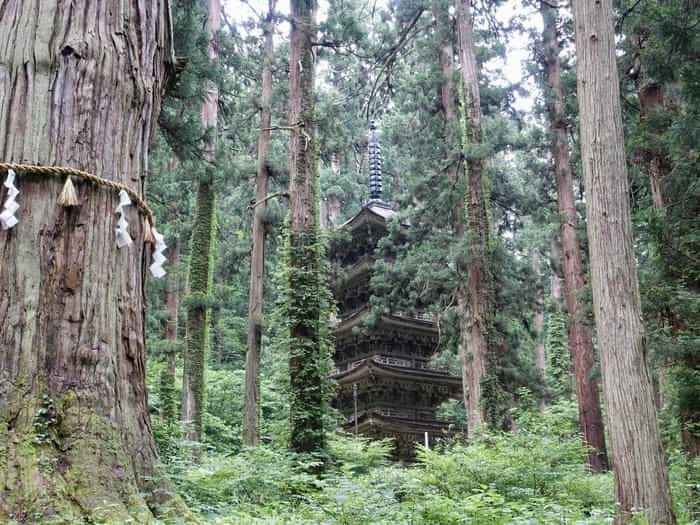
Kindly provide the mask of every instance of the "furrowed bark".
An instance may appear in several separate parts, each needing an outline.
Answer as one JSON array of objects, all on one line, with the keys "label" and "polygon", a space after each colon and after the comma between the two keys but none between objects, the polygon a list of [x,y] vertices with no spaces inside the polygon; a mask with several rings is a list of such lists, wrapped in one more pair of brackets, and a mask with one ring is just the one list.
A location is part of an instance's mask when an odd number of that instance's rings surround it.
[{"label": "furrowed bark", "polygon": [[[68,209],[55,205],[63,181],[29,174],[18,174],[20,224],[0,234],[0,478],[4,492],[0,508],[0,521],[40,522],[56,518],[113,522],[150,522],[157,506],[168,499],[158,470],[145,386],[144,283],[148,255],[143,243],[143,216],[132,206],[125,209],[134,245],[117,250],[115,239],[117,192],[85,183],[76,183],[81,206]],[[143,196],[149,149],[161,101],[166,63],[173,62],[169,2],[136,0],[126,3],[92,2],[78,9],[71,1],[4,0],[0,8],[0,158],[4,161],[78,168],[126,185]]]},{"label": "furrowed bark", "polygon": [[[202,437],[206,367],[210,342],[211,316],[211,300],[213,273],[213,259],[215,247],[216,215],[216,196],[213,188],[212,171],[216,156],[216,133],[218,110],[218,88],[212,81],[205,81],[205,95],[201,111],[203,127],[211,131],[210,139],[203,146],[203,156],[208,165],[203,179],[199,181],[196,200],[196,215],[193,227],[189,275],[190,295],[187,310],[186,342],[183,367],[182,420],[186,427],[186,437],[189,441],[201,442]],[[221,9],[220,0],[208,0],[206,29],[208,36],[208,57],[213,62],[218,59],[215,43],[215,36],[221,26]]]},{"label": "furrowed bark", "polygon": [[599,337],[603,382],[615,480],[618,523],[630,523],[635,513],[644,514],[653,524],[672,524],[676,522],[673,512],[664,453],[659,430],[642,321],[639,287],[635,264],[630,213],[629,186],[624,146],[611,0],[602,0],[595,2],[576,1],[574,5],[577,63],[577,87],[580,110],[581,141],[590,252],[590,266],[596,324]]},{"label": "furrowed bark", "polygon": [[274,53],[275,0],[269,0],[268,13],[264,26],[263,34],[265,43],[265,52],[262,76],[261,119],[261,129],[258,139],[258,152],[256,182],[256,201],[261,203],[253,209],[252,228],[252,241],[248,317],[247,351],[246,355],[243,427],[243,443],[247,446],[255,446],[259,444],[260,383],[260,364],[263,309],[264,276],[266,227],[264,221],[266,206],[265,198],[268,190],[268,162],[271,133],[272,71]]},{"label": "furrowed bark", "polygon": [[[466,161],[467,185],[465,230],[467,242],[468,278],[467,294],[458,294],[458,308],[462,319],[466,320],[461,327],[461,344],[464,354],[462,362],[468,425],[468,433],[472,434],[485,420],[485,408],[482,397],[482,381],[486,378],[488,363],[488,328],[491,305],[491,277],[488,267],[489,250],[488,225],[483,179],[484,160],[468,154]],[[464,110],[464,142],[467,147],[481,145],[482,138],[480,96],[478,82],[478,73],[473,36],[473,22],[470,10],[469,0],[457,0],[456,4],[461,67]]]},{"label": "furrowed bark", "polygon": [[560,234],[565,291],[565,302],[569,316],[568,329],[568,344],[573,366],[579,411],[579,422],[584,444],[589,447],[588,464],[592,470],[599,472],[607,470],[608,462],[598,386],[595,377],[595,353],[591,329],[582,318],[583,314],[577,298],[585,285],[581,251],[577,235],[577,216],[573,186],[573,171],[570,159],[568,132],[564,108],[565,102],[561,81],[560,50],[556,32],[557,21],[556,8],[541,2],[540,9],[544,24],[543,38],[547,88],[547,105],[553,136],[553,152],[560,223]]}]

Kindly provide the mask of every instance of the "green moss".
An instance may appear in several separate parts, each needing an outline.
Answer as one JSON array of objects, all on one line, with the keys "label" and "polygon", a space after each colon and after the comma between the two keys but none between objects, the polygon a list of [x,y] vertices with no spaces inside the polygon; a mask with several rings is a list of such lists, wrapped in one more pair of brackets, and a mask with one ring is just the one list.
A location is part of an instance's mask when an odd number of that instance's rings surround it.
[{"label": "green moss", "polygon": [[193,227],[189,274],[190,297],[186,298],[187,312],[187,372],[193,398],[194,410],[192,423],[194,432],[198,438],[202,436],[203,418],[205,372],[210,336],[211,296],[215,248],[216,216],[216,200],[211,181],[203,181],[199,184],[196,201],[197,211]]},{"label": "green moss", "polygon": [[[136,472],[133,459],[126,453],[123,430],[106,417],[98,415],[92,407],[72,392],[60,396],[35,393],[23,397],[16,413],[4,407],[0,421],[0,480],[6,489],[0,508],[0,523],[54,523],[61,524],[84,523],[152,523],[163,507],[157,500],[169,500],[170,496],[163,497],[170,484],[153,476],[157,472]],[[169,505],[185,508],[177,496]],[[47,391],[39,385],[38,390]]]}]

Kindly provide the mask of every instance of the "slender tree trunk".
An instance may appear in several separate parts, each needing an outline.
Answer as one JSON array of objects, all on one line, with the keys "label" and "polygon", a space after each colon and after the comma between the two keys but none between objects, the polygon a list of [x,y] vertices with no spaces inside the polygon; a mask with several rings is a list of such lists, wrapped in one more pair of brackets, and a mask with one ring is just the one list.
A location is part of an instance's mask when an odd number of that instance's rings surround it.
[{"label": "slender tree trunk", "polygon": [[547,76],[546,82],[549,89],[547,104],[553,136],[553,150],[560,221],[560,236],[562,248],[562,265],[564,276],[566,308],[569,316],[568,331],[568,345],[572,360],[577,393],[580,428],[585,445],[589,447],[588,462],[591,469],[598,472],[607,470],[608,464],[598,385],[595,376],[595,354],[591,327],[585,324],[582,311],[577,298],[585,285],[581,251],[577,235],[577,216],[573,186],[573,171],[570,159],[568,133],[564,108],[565,102],[561,82],[560,49],[557,37],[557,19],[556,8],[542,1],[540,9],[544,24],[543,36],[544,60]]},{"label": "slender tree trunk", "polygon": [[169,253],[169,265],[171,269],[168,278],[166,297],[166,309],[169,317],[165,320],[164,338],[173,345],[167,348],[166,361],[166,367],[161,378],[160,390],[161,404],[161,417],[167,425],[175,424],[175,375],[177,356],[176,346],[178,339],[179,288],[178,265],[181,247],[178,238]]},{"label": "slender tree trunk", "polygon": [[[212,171],[216,155],[216,132],[218,108],[218,87],[212,82],[207,80],[204,91],[205,95],[201,111],[203,128],[213,131],[211,138],[203,147],[203,159],[207,162],[206,173],[199,182],[196,199],[196,215],[193,227],[189,275],[190,296],[187,309],[186,342],[183,367],[182,420],[186,425],[186,439],[200,443],[202,436],[206,363],[210,343],[211,301],[216,222],[216,196],[213,188]],[[208,13],[206,27],[208,38],[208,57],[212,62],[218,59],[214,39],[220,28],[221,5],[219,0],[208,0]]]},{"label": "slender tree trunk", "polygon": [[[462,361],[464,386],[467,393],[466,407],[469,433],[473,433],[485,420],[485,407],[482,398],[482,382],[486,376],[488,363],[488,330],[491,305],[491,276],[488,268],[489,248],[489,233],[483,181],[484,160],[470,155],[466,160],[467,180],[466,227],[468,270],[468,285],[466,294],[458,294],[458,307],[462,321],[461,332],[461,343],[464,354]],[[478,82],[478,74],[473,37],[473,21],[470,12],[469,0],[457,0],[457,22],[460,50],[460,59],[462,70],[464,114],[464,145],[471,146],[480,144],[482,140],[480,97]]]},{"label": "slender tree trunk", "polygon": [[[535,297],[535,314],[534,325],[536,336],[536,349],[535,347],[536,366],[540,373],[542,380],[544,380],[546,371],[546,360],[544,336],[544,319],[543,296],[543,287],[541,281],[542,277],[541,272],[541,261],[539,252],[535,249],[532,254],[532,270],[536,280]],[[539,403],[539,410],[544,411],[547,407],[543,396]]]},{"label": "slender tree trunk", "polygon": [[629,523],[634,512],[644,513],[653,524],[675,524],[664,453],[658,423],[642,321],[639,288],[634,257],[627,171],[622,123],[613,26],[612,0],[601,0],[596,2],[574,2],[577,60],[577,86],[580,111],[581,141],[591,262],[590,266],[596,324],[599,336],[607,419],[614,469],[619,523]]},{"label": "slender tree trunk", "polygon": [[[134,244],[118,250],[115,239],[117,192],[87,183],[77,183],[80,207],[67,209],[56,205],[62,181],[22,172],[15,181],[20,190],[19,225],[0,233],[0,431],[0,484],[3,488],[0,522],[42,522],[60,518],[67,521],[144,522],[152,519],[152,510],[167,497],[162,491],[148,408],[145,380],[144,320],[144,283],[148,254],[143,242],[143,216],[132,206],[125,211]],[[71,2],[4,0],[0,5],[0,158],[4,161],[78,168],[126,185],[143,196],[149,149],[161,100],[166,62],[173,61],[168,1],[135,1],[119,4],[95,3],[78,10]]]},{"label": "slender tree trunk", "polygon": [[268,190],[268,160],[270,145],[272,86],[272,66],[274,55],[274,40],[275,0],[269,0],[268,13],[264,27],[265,53],[262,76],[261,121],[261,129],[258,139],[258,153],[256,183],[256,201],[261,203],[253,209],[251,266],[249,294],[247,346],[245,374],[244,412],[243,417],[243,443],[247,446],[255,446],[259,444],[260,380],[260,363],[263,309],[264,275],[264,248],[266,236],[264,217],[266,210],[265,198]]},{"label": "slender tree trunk", "polygon": [[318,229],[318,212],[315,124],[313,118],[314,59],[312,44],[316,34],[315,12],[316,4],[314,0],[291,0],[291,15],[289,101],[289,121],[293,126],[290,138],[290,188],[289,281],[290,351],[289,358],[291,413],[291,448],[297,452],[318,452],[324,447],[323,422],[323,399],[324,367],[320,364],[321,340],[320,326],[321,304],[320,257]]}]

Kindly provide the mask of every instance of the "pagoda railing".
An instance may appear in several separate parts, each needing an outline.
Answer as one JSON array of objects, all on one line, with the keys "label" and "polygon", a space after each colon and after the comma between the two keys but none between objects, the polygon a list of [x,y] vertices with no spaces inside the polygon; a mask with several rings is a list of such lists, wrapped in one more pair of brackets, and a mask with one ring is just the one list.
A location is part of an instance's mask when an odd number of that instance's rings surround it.
[{"label": "pagoda railing", "polygon": [[[439,421],[447,423],[455,422],[455,417],[442,417],[438,419],[434,410],[428,409],[410,409],[387,407],[376,407],[365,411],[358,412],[358,418],[365,414],[372,414],[387,417],[399,418],[420,421]],[[352,416],[347,419],[351,422],[355,420]]]},{"label": "pagoda railing", "polygon": [[436,322],[436,315],[433,313],[425,311],[415,311],[413,312],[398,312],[394,314],[397,317],[408,319],[414,319],[431,322]]},{"label": "pagoda railing", "polygon": [[378,354],[376,354],[368,358],[357,360],[344,367],[337,367],[332,369],[330,375],[332,376],[340,373],[352,370],[362,365],[369,359],[377,363],[397,367],[418,369],[447,374],[449,370],[445,368],[438,368],[430,366],[429,360],[419,359],[411,359],[401,358]]}]

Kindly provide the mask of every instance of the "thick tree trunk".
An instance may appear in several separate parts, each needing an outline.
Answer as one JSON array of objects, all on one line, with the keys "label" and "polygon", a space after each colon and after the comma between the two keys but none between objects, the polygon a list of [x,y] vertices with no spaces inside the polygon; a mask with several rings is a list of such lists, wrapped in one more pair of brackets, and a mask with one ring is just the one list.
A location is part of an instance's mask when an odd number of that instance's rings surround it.
[{"label": "thick tree trunk", "polygon": [[[462,362],[464,386],[467,392],[467,405],[468,433],[473,433],[485,420],[485,407],[482,399],[481,384],[487,373],[488,359],[488,329],[491,306],[491,276],[488,268],[489,248],[489,233],[483,181],[484,159],[469,156],[466,160],[467,180],[466,221],[468,284],[465,294],[458,295],[458,307],[463,320],[461,328],[461,344],[464,350]],[[473,37],[473,21],[470,12],[469,0],[457,0],[457,21],[463,82],[464,124],[465,145],[478,145],[482,141],[480,97],[478,82],[478,74]]]},{"label": "thick tree trunk", "polygon": [[[143,216],[132,206],[126,212],[134,245],[117,250],[115,239],[117,192],[85,183],[76,184],[81,206],[68,209],[55,204],[62,183],[56,179],[20,173],[17,182],[20,192],[19,225],[1,233],[0,310],[0,483],[4,491],[0,511],[0,521],[41,522],[60,516],[64,520],[89,518],[106,522],[150,521],[154,507],[167,497],[159,491],[157,460],[147,405],[144,340],[144,284],[147,255],[143,242]],[[4,161],[74,167],[129,186],[143,196],[149,148],[160,104],[166,62],[173,60],[168,0],[117,4],[95,3],[77,10],[72,2],[4,0],[0,7],[0,158]]]},{"label": "thick tree trunk", "polygon": [[270,145],[272,86],[272,68],[274,56],[274,40],[275,0],[269,0],[268,13],[264,27],[265,53],[262,75],[261,128],[258,139],[258,152],[256,182],[256,201],[261,203],[253,209],[252,228],[252,244],[249,295],[247,347],[245,370],[245,381],[243,427],[243,443],[247,446],[255,446],[259,444],[260,380],[260,363],[263,309],[264,275],[264,248],[266,236],[264,217],[266,210],[265,198],[268,190],[268,160]]},{"label": "thick tree trunk", "polygon": [[543,2],[540,9],[544,24],[543,36],[544,52],[544,62],[547,76],[546,80],[548,89],[547,104],[553,136],[553,151],[560,222],[560,236],[562,248],[562,264],[565,288],[565,301],[569,317],[568,330],[568,345],[572,360],[577,393],[580,428],[585,445],[589,447],[588,462],[591,469],[598,472],[607,470],[608,464],[598,385],[595,376],[595,354],[591,327],[585,324],[577,297],[585,285],[581,251],[576,230],[578,221],[573,188],[573,171],[570,160],[568,134],[564,108],[565,102],[561,83],[560,50],[556,32],[557,21],[556,8]]},{"label": "thick tree trunk", "polygon": [[[218,87],[212,82],[207,80],[204,89],[205,96],[202,106],[201,114],[203,127],[212,131],[209,141],[203,145],[203,156],[208,165],[203,179],[199,181],[196,200],[196,215],[193,227],[189,274],[190,298],[187,310],[186,342],[183,367],[182,420],[186,427],[186,439],[200,443],[202,436],[204,405],[205,375],[210,339],[212,277],[213,279],[213,254],[215,247],[216,209],[216,200],[211,173],[216,154],[216,131],[218,111]],[[212,62],[218,59],[214,39],[221,26],[221,9],[220,0],[208,0],[208,13],[206,27],[208,38],[208,57]]]},{"label": "thick tree trunk", "polygon": [[291,411],[291,448],[298,452],[318,452],[324,447],[323,422],[323,399],[324,367],[320,364],[321,340],[320,326],[321,304],[320,257],[318,229],[317,178],[315,151],[315,127],[313,115],[314,61],[312,43],[316,34],[315,12],[316,4],[314,0],[291,0],[291,13],[289,104],[289,121],[293,127],[290,138],[290,186],[289,283],[290,349],[289,360]]},{"label": "thick tree trunk", "polygon": [[615,479],[619,523],[629,523],[634,512],[644,513],[653,524],[675,524],[663,447],[659,430],[642,321],[639,288],[634,257],[628,183],[613,27],[612,0],[602,0],[595,2],[574,2],[577,60],[577,85],[580,114],[582,156],[586,195],[591,276],[596,324],[599,336],[603,381]]}]

